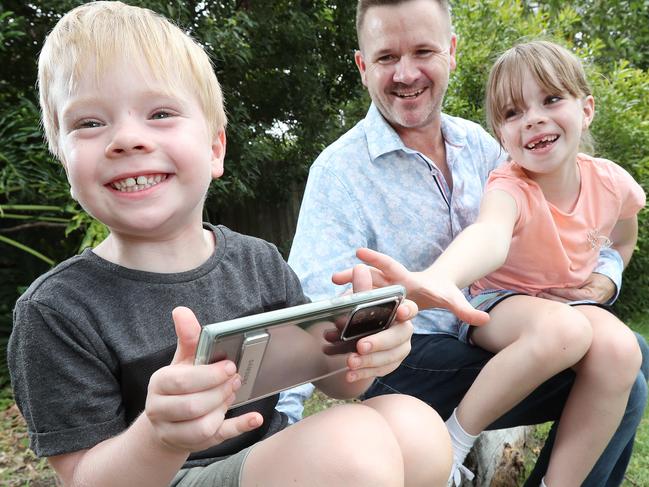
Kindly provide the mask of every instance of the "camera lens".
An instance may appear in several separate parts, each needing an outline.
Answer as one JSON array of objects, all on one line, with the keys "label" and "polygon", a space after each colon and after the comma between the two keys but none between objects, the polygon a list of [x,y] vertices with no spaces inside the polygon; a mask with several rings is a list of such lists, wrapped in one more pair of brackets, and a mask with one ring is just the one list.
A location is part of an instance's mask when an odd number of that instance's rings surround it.
[{"label": "camera lens", "polygon": [[349,323],[345,331],[343,338],[347,340],[371,334],[382,330],[388,322],[393,313],[397,301],[390,301],[388,302],[379,304],[369,307],[356,310],[351,318]]}]

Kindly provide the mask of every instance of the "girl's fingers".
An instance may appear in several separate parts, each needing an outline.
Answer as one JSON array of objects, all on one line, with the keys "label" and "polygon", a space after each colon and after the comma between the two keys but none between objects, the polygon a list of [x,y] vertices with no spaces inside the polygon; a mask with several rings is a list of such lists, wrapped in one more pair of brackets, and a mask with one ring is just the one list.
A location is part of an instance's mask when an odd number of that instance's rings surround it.
[{"label": "girl's fingers", "polygon": [[392,278],[399,278],[404,276],[407,272],[407,270],[404,266],[394,259],[385,254],[366,248],[359,248],[356,253],[357,257],[372,267],[376,268],[383,274]]}]

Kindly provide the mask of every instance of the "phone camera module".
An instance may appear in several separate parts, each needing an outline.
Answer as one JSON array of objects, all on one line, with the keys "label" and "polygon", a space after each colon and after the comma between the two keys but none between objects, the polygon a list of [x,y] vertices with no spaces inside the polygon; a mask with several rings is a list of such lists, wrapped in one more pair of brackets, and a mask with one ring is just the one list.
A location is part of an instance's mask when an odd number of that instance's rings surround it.
[{"label": "phone camera module", "polygon": [[369,307],[361,308],[357,309],[350,318],[349,322],[342,335],[343,340],[349,340],[362,337],[383,330],[389,324],[390,320],[394,313],[397,301],[389,301],[389,302],[373,305]]}]

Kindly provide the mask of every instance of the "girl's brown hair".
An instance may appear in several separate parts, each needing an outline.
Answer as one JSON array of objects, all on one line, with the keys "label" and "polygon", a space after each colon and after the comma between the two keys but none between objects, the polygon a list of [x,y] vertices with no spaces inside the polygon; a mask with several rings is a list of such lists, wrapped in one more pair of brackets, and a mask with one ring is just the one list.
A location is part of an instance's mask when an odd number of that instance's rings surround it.
[{"label": "girl's brown hair", "polygon": [[488,124],[498,141],[502,144],[500,128],[505,120],[507,111],[511,108],[524,108],[523,91],[523,82],[526,69],[530,72],[542,89],[549,94],[558,95],[567,93],[576,98],[584,98],[592,94],[584,69],[579,59],[567,49],[553,42],[538,40],[517,45],[506,51],[498,58],[491,70],[487,84],[485,105]]}]

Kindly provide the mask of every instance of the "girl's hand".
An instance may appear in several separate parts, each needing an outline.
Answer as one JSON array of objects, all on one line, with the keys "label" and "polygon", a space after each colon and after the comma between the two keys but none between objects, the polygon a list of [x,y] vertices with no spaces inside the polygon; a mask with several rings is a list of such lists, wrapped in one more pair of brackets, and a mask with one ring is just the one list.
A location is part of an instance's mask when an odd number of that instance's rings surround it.
[{"label": "girl's hand", "polygon": [[[373,287],[382,287],[394,284],[402,284],[406,289],[408,298],[413,300],[421,309],[440,307],[447,309],[452,312],[461,320],[475,325],[481,325],[487,323],[489,319],[488,313],[476,310],[469,304],[461,290],[453,283],[447,279],[437,276],[430,269],[423,272],[410,272],[404,266],[394,259],[382,253],[366,248],[357,249],[357,257],[371,266],[370,273]],[[351,282],[353,269],[347,269],[332,275],[332,281],[337,284],[343,284]]]}]

